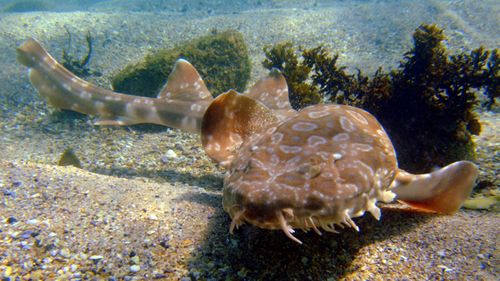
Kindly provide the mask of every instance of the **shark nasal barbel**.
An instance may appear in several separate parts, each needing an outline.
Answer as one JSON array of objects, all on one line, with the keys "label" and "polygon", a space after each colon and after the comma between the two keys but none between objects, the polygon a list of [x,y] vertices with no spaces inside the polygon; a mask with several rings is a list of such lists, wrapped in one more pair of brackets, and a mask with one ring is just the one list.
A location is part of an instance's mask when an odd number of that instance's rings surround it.
[{"label": "shark nasal barbel", "polygon": [[374,116],[361,109],[344,105],[314,105],[296,112],[290,105],[286,81],[279,72],[273,71],[243,94],[230,90],[214,99],[196,70],[186,59],[177,61],[165,85],[155,99],[117,93],[91,84],[77,77],[62,66],[35,39],[29,39],[17,49],[17,60],[29,68],[29,77],[33,86],[54,107],[97,116],[96,125],[127,125],[145,123],[164,125],[200,135],[202,144],[208,156],[227,169],[223,190],[223,207],[232,219],[230,231],[245,223],[268,229],[278,229],[295,242],[302,243],[293,234],[295,229],[336,232],[339,226],[359,229],[353,219],[369,211],[378,220],[382,214],[376,202],[398,200],[415,208],[447,214],[455,213],[471,192],[478,175],[478,168],[470,161],[459,161],[428,174],[414,175],[399,169],[394,148],[384,129]]}]

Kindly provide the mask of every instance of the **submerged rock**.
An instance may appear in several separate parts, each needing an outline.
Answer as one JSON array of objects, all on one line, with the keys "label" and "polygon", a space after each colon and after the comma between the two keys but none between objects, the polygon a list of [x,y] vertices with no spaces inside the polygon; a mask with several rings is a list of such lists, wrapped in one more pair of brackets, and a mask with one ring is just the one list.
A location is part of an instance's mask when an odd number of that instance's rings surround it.
[{"label": "submerged rock", "polygon": [[173,48],[160,50],[145,57],[143,61],[129,65],[112,79],[113,89],[118,92],[142,96],[155,97],[161,88],[166,82],[169,74],[176,60],[182,58],[189,60],[196,68],[204,79],[209,90],[215,95],[232,88],[241,92],[245,90],[250,74],[251,67],[247,49],[242,34],[233,30],[229,30],[221,32],[213,31],[212,34],[195,39]]}]

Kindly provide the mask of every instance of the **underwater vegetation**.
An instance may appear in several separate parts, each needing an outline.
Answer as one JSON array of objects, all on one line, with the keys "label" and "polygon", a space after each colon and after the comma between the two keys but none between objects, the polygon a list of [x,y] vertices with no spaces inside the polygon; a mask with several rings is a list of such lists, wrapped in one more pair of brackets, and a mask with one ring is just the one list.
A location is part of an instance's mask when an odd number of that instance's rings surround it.
[{"label": "underwater vegetation", "polygon": [[81,162],[80,161],[78,157],[74,151],[73,148],[69,147],[65,149],[58,162],[58,165],[61,166],[73,166],[78,168],[82,168]]},{"label": "underwater vegetation", "polygon": [[31,12],[40,11],[46,11],[50,10],[51,7],[46,3],[42,1],[19,1],[11,4],[7,6],[4,10],[4,12],[15,13]]},{"label": "underwater vegetation", "polygon": [[337,62],[338,54],[332,55],[322,46],[304,50],[295,50],[290,43],[282,43],[264,49],[266,59],[262,64],[267,68],[278,68],[284,73],[290,88],[290,98],[294,107],[299,108],[320,101],[324,101],[361,107],[376,116],[389,134],[398,154],[398,160],[402,168],[414,172],[429,171],[437,165],[443,166],[448,163],[463,159],[474,159],[475,155],[472,135],[478,135],[482,128],[473,110],[478,101],[476,92],[481,91],[489,100],[483,106],[490,108],[495,105],[495,100],[499,95],[499,83],[498,50],[485,50],[482,46],[472,51],[456,54],[449,54],[443,43],[446,38],[443,31],[435,25],[423,24],[415,30],[413,37],[414,47],[405,54],[398,69],[386,73],[381,67],[371,76],[364,75],[360,70],[355,74],[348,73],[345,66],[339,66]]},{"label": "underwater vegetation", "polygon": [[210,34],[179,45],[171,49],[160,50],[145,57],[143,61],[129,65],[123,70],[114,76],[112,83],[114,90],[123,93],[152,97],[156,95],[165,83],[176,60],[182,58],[189,60],[204,78],[208,88],[215,96],[231,88],[241,91],[245,90],[250,74],[251,67],[247,48],[241,33],[233,30],[228,30],[221,32],[214,30]]},{"label": "underwater vegetation", "polygon": [[288,42],[283,42],[273,46],[268,46],[264,48],[264,50],[266,57],[263,62],[263,66],[268,69],[278,69],[285,76],[288,86],[290,103],[295,110],[310,105],[319,103],[321,100],[321,96],[315,85],[312,85],[306,82],[310,75],[311,67],[308,65],[299,61],[298,51],[294,48],[292,43]]},{"label": "underwater vegetation", "polygon": [[103,75],[100,72],[91,70],[88,66],[91,58],[92,52],[92,47],[93,39],[89,30],[86,35],[87,51],[86,55],[81,59],[76,58],[68,52],[71,48],[71,42],[72,36],[69,30],[65,28],[68,35],[68,49],[62,49],[62,60],[61,62],[63,66],[78,76],[85,78],[86,77],[94,75],[95,76],[99,76]]}]

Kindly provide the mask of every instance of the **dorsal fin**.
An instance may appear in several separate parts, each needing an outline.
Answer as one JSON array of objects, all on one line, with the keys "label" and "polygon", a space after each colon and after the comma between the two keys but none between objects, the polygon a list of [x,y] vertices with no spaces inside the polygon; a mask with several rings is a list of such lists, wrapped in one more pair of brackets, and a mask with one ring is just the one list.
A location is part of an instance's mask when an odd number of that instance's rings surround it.
[{"label": "dorsal fin", "polygon": [[173,69],[168,78],[167,82],[159,93],[158,98],[163,99],[183,100],[188,101],[211,100],[213,99],[204,82],[195,68],[187,61],[183,59],[180,59],[176,61]]},{"label": "dorsal fin", "polygon": [[203,117],[201,133],[203,145],[207,154],[213,159],[218,162],[223,166],[227,166],[230,162],[236,150],[240,147],[242,143],[279,120],[274,113],[262,103],[254,99],[244,95],[238,94],[235,90],[231,90],[218,96],[210,105],[207,109]]},{"label": "dorsal fin", "polygon": [[268,76],[259,80],[245,95],[246,95],[261,102],[267,107],[274,110],[292,110],[292,108],[289,100],[287,83],[284,77],[279,70],[273,69]]}]

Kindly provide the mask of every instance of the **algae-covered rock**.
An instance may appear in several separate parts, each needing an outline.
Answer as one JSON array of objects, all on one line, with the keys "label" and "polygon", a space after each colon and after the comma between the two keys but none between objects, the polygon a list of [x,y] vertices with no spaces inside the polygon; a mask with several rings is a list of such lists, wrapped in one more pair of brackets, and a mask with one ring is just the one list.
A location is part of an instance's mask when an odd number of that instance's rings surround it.
[{"label": "algae-covered rock", "polygon": [[233,30],[229,30],[222,32],[213,32],[209,35],[198,38],[170,49],[161,50],[147,56],[143,61],[129,65],[112,79],[112,84],[115,91],[136,95],[154,97],[165,83],[176,60],[180,58],[186,59],[194,65],[204,79],[208,88],[215,96],[232,88],[238,91],[244,91],[250,75],[251,67],[247,49],[242,34]]},{"label": "algae-covered rock", "polygon": [[62,154],[58,163],[59,166],[73,166],[79,168],[83,168],[79,159],[72,148],[70,147],[68,147]]}]

